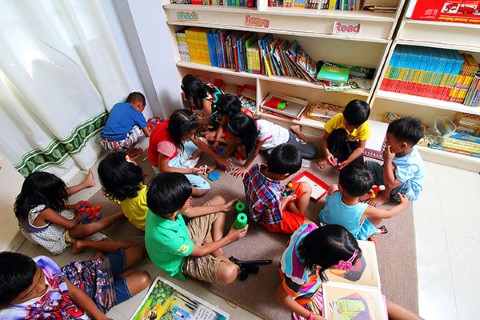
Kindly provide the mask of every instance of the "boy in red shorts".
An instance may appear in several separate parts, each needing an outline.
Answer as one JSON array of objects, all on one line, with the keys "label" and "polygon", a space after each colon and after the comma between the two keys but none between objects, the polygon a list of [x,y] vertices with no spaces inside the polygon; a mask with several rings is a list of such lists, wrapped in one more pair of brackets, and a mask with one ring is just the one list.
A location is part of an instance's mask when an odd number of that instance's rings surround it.
[{"label": "boy in red shorts", "polygon": [[307,183],[303,182],[293,184],[293,194],[284,195],[284,188],[281,184],[281,181],[286,179],[300,169],[302,161],[301,155],[296,147],[291,144],[281,144],[273,149],[268,158],[267,165],[256,164],[246,173],[243,180],[246,196],[247,207],[250,215],[254,221],[262,225],[270,232],[278,232],[288,234],[292,234],[300,226],[309,221],[304,214],[308,205],[311,192],[311,188]]}]

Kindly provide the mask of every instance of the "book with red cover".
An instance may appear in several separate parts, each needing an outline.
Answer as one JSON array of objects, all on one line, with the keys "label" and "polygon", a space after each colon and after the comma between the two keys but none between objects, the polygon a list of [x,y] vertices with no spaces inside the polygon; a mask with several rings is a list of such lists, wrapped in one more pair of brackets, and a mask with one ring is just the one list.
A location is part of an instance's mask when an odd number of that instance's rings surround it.
[{"label": "book with red cover", "polygon": [[411,19],[440,21],[445,22],[480,24],[480,1],[460,0],[451,1],[439,0],[417,0],[411,16]]}]

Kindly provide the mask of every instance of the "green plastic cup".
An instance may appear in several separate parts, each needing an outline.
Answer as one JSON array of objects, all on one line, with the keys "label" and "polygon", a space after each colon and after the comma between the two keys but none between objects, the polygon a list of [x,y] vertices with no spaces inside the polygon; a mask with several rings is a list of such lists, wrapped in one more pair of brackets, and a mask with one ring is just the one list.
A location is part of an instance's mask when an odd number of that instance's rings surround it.
[{"label": "green plastic cup", "polygon": [[235,206],[235,213],[237,214],[244,213],[246,208],[246,206],[244,202],[240,201],[238,201]]},{"label": "green plastic cup", "polygon": [[244,213],[239,213],[236,218],[234,224],[234,228],[237,229],[242,229],[247,225],[248,219],[246,214]]}]

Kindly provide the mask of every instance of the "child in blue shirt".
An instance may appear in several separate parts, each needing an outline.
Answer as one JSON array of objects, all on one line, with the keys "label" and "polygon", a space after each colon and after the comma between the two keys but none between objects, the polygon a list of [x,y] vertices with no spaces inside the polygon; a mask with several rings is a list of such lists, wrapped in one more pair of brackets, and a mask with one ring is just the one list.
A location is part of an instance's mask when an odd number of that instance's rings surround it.
[{"label": "child in blue shirt", "polygon": [[369,171],[363,167],[352,164],[340,170],[339,185],[334,184],[330,186],[326,200],[326,204],[320,213],[320,221],[324,224],[337,224],[346,228],[358,240],[366,240],[372,235],[377,234],[377,228],[384,219],[390,218],[402,212],[406,207],[409,201],[404,195],[399,194],[400,204],[397,205],[387,210],[377,208],[366,203],[360,202],[360,198],[370,191],[373,185],[373,178]]},{"label": "child in blue shirt", "polygon": [[389,124],[386,135],[386,139],[387,145],[384,151],[384,161],[383,168],[379,163],[372,161],[367,161],[365,164],[366,168],[371,172],[374,178],[374,185],[385,185],[385,190],[380,192],[378,196],[374,199],[368,200],[371,205],[380,205],[387,202],[392,198],[399,202],[398,194],[401,193],[407,196],[410,201],[417,200],[422,189],[425,179],[425,170],[423,161],[418,151],[415,146],[424,135],[423,127],[419,119],[412,117],[405,117],[396,120]]},{"label": "child in blue shirt", "polygon": [[140,137],[145,136],[149,137],[151,132],[142,113],[145,108],[146,104],[145,96],[139,92],[131,92],[128,96],[125,102],[120,102],[114,105],[110,113],[104,128],[100,135],[102,139],[101,144],[106,150],[113,151],[126,151],[129,156],[133,157],[143,152],[142,148],[134,148]]}]

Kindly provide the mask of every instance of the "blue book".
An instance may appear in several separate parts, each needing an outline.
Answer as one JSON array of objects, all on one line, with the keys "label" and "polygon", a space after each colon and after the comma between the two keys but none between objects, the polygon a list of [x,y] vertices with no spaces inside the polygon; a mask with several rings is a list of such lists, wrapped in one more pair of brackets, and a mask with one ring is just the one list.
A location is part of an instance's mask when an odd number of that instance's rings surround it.
[{"label": "blue book", "polygon": [[209,53],[211,64],[212,66],[217,67],[216,55],[216,51],[215,42],[214,42],[212,30],[211,30],[207,32],[207,41],[208,45]]}]

